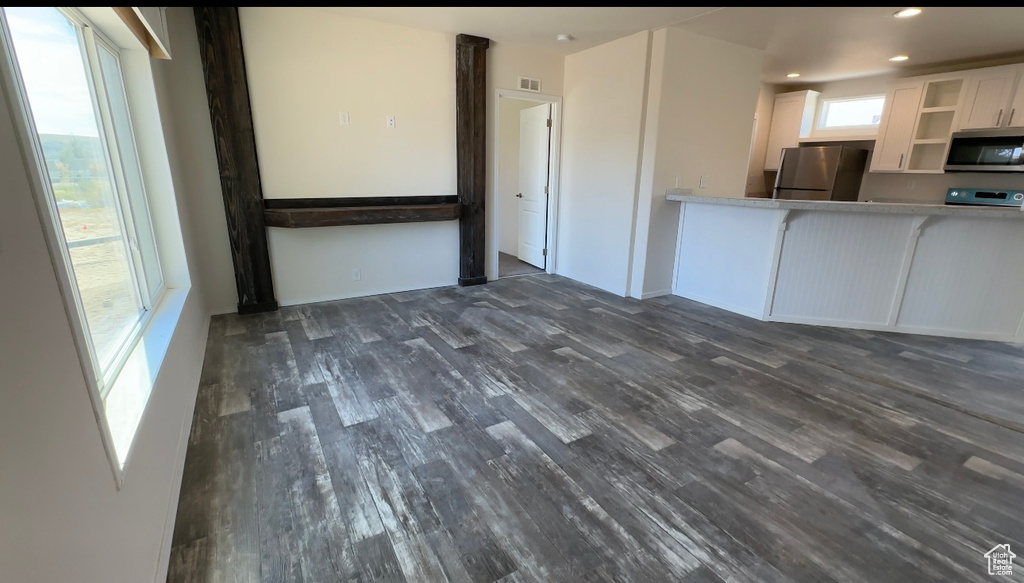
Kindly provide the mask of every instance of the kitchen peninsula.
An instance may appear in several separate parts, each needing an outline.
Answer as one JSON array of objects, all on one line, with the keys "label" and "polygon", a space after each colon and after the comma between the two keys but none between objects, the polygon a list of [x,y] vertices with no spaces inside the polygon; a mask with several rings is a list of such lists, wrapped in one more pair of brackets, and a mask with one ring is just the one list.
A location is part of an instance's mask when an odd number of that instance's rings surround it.
[{"label": "kitchen peninsula", "polygon": [[665,199],[681,203],[673,284],[673,294],[762,320],[1005,341],[1024,342],[1024,212],[1014,208],[968,207],[926,204],[808,201],[693,196],[670,188]]}]

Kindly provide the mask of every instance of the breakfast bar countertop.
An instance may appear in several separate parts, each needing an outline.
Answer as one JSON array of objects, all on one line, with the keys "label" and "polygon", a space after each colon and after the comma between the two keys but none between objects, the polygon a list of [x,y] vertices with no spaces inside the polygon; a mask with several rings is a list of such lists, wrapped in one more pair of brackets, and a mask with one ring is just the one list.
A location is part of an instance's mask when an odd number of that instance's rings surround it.
[{"label": "breakfast bar countertop", "polygon": [[685,189],[666,189],[666,200],[680,202],[762,208],[816,211],[895,214],[932,215],[1017,219],[1024,219],[1024,212],[1018,208],[932,204],[868,202],[785,200],[762,198],[742,198],[703,196],[684,194]]}]

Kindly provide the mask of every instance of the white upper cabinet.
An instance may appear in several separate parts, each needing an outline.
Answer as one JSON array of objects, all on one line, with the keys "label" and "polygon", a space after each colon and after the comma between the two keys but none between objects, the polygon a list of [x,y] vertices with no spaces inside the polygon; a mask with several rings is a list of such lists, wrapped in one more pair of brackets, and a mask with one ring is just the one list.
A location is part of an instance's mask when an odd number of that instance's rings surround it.
[{"label": "white upper cabinet", "polygon": [[768,171],[778,170],[783,148],[798,147],[800,138],[809,136],[812,128],[819,95],[817,91],[806,90],[795,92],[776,94],[765,160],[764,169]]},{"label": "white upper cabinet", "polygon": [[1017,118],[1014,123],[1023,123],[1016,113],[1024,114],[1024,111],[1016,112],[1011,116],[1011,99],[1018,77],[1020,67],[1000,68],[980,73],[971,78],[963,112],[960,118],[960,129],[991,129],[1006,127],[1012,116]]},{"label": "white upper cabinet", "polygon": [[1006,123],[1007,127],[1024,127],[1024,72],[1022,72],[1013,98],[1010,104],[1010,109],[1008,114]]},{"label": "white upper cabinet", "polygon": [[880,124],[878,138],[872,155],[870,172],[901,172],[906,169],[915,125],[924,85],[921,80],[893,85],[886,94],[886,104]]}]

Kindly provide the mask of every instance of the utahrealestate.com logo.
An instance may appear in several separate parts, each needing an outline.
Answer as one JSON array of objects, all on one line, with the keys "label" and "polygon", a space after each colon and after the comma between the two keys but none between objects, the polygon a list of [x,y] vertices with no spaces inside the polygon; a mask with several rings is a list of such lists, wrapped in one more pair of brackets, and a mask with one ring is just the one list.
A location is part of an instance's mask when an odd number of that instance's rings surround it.
[{"label": "utahrealestate.com logo", "polygon": [[996,546],[984,555],[988,562],[988,575],[1012,575],[1013,561],[1016,555],[1011,552],[1009,544],[1002,544]]}]

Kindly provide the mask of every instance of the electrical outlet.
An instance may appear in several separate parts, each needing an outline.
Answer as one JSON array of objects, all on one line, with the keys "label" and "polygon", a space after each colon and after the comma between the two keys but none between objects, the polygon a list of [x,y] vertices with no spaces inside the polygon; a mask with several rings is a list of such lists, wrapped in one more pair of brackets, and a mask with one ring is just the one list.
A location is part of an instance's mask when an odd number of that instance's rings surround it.
[{"label": "electrical outlet", "polygon": [[908,180],[907,185],[907,189],[910,190],[914,189],[915,185],[915,181],[913,180]]},{"label": "electrical outlet", "polygon": [[676,177],[675,178],[675,188],[679,188],[680,184],[680,177],[678,176]]},{"label": "electrical outlet", "polygon": [[341,111],[339,114],[339,121],[341,126],[346,126],[350,125],[349,112],[345,111]]},{"label": "electrical outlet", "polygon": [[394,129],[396,127],[396,123],[395,116],[391,115],[389,115],[386,119],[386,127],[390,129]]},{"label": "electrical outlet", "polygon": [[707,176],[701,176],[699,182],[699,188],[708,188],[709,181],[709,177]]},{"label": "electrical outlet", "polygon": [[352,270],[352,280],[355,281],[361,281],[361,269],[359,268],[355,268],[353,269]]}]

